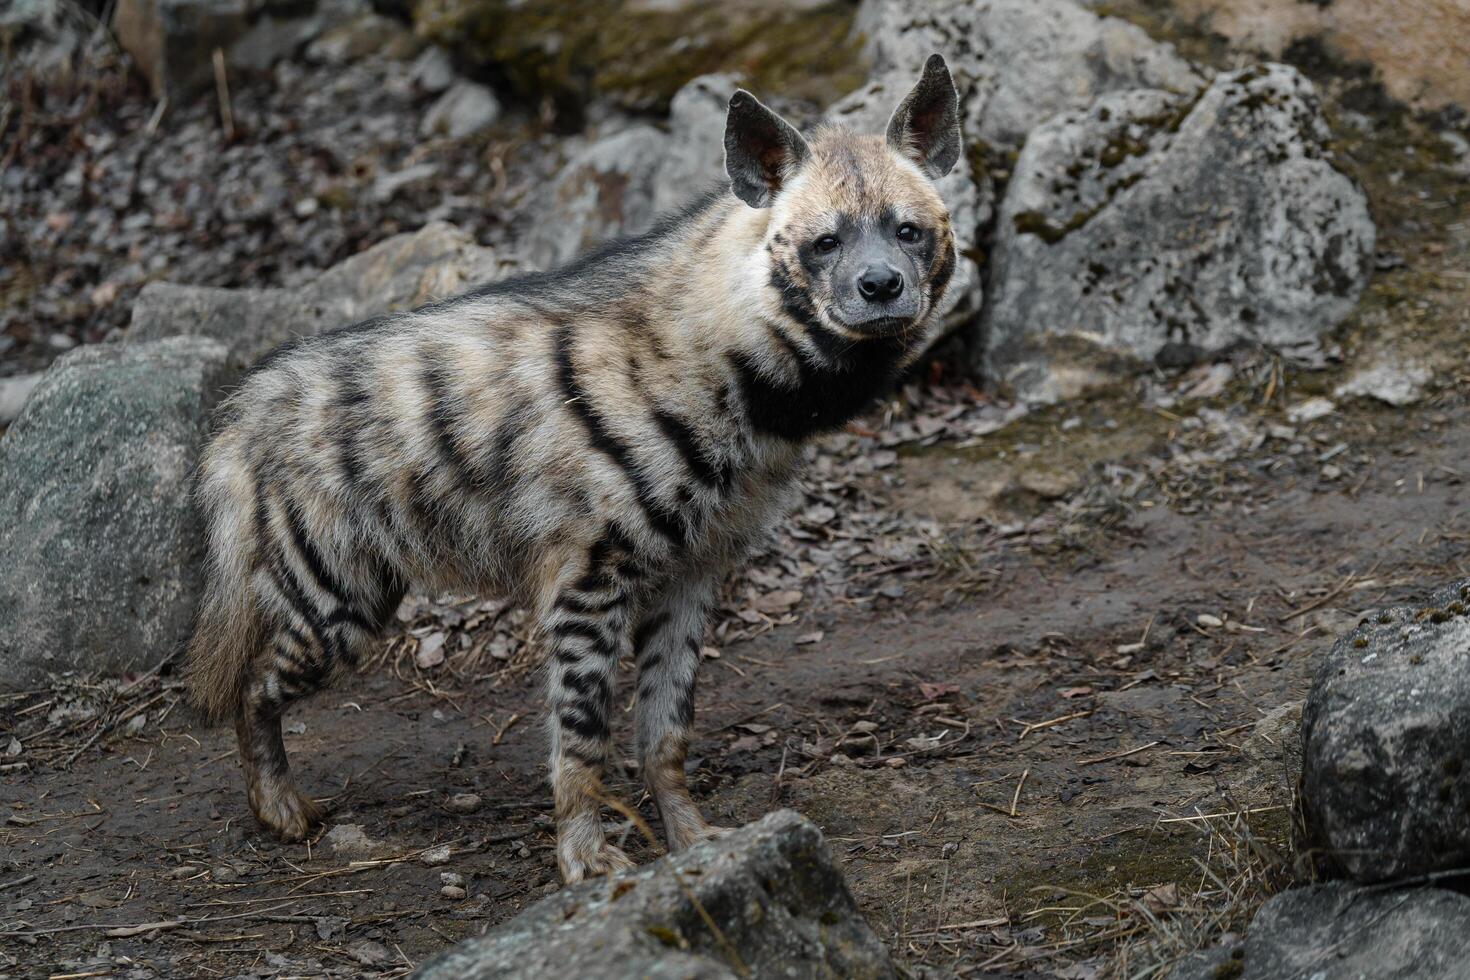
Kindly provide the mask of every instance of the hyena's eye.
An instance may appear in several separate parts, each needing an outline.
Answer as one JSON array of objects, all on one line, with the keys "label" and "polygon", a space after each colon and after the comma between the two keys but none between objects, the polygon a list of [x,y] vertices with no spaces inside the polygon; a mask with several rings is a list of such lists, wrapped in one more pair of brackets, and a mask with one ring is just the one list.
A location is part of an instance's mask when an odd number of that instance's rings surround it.
[{"label": "hyena's eye", "polygon": [[919,241],[922,235],[921,230],[916,226],[910,223],[904,223],[899,226],[897,230],[896,235],[899,241],[905,243],[913,243]]},{"label": "hyena's eye", "polygon": [[814,245],[815,250],[820,254],[828,254],[836,250],[841,245],[840,240],[834,235],[828,234],[820,237],[815,240]]}]

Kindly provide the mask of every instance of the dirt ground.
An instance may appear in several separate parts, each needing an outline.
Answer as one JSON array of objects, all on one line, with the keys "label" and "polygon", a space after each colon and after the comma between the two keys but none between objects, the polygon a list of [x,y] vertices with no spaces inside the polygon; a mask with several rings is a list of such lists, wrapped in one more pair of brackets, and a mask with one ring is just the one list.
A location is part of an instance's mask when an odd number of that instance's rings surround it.
[{"label": "dirt ground", "polygon": [[[725,650],[705,666],[693,767],[697,792],[713,820],[739,824],[778,806],[796,807],[823,827],[869,920],[913,968],[975,976],[1091,976],[1121,941],[1145,935],[1139,904],[1162,915],[1195,893],[1244,826],[1261,846],[1285,850],[1289,796],[1279,752],[1245,744],[1264,715],[1303,694],[1317,653],[1363,610],[1465,572],[1470,550],[1459,476],[1470,448],[1470,409],[1427,407],[1406,413],[1371,410],[1329,421],[1336,430],[1377,428],[1388,445],[1358,444],[1373,459],[1349,486],[1258,472],[1229,500],[1187,515],[1174,506],[1140,506],[1090,546],[1038,554],[1020,535],[977,555],[984,581],[939,573],[922,593],[878,611],[827,608]],[[0,955],[13,975],[107,976],[400,974],[453,941],[479,933],[556,888],[533,671],[496,685],[426,690],[382,672],[343,685],[293,715],[287,742],[303,784],[333,801],[333,825],[360,828],[292,846],[266,838],[248,817],[227,731],[200,727],[182,706],[130,739],[126,720],[74,756],[5,771]],[[933,455],[905,456],[899,480],[932,504]],[[55,691],[9,698],[6,728],[19,732]],[[154,708],[177,696],[173,680],[143,678]],[[444,871],[464,876],[465,899],[441,896]],[[478,794],[474,812],[452,812],[452,796]],[[427,867],[423,852],[446,843],[448,863]],[[615,776],[611,788],[636,800],[632,782]],[[629,845],[644,860],[656,852],[634,838]],[[951,455],[950,472],[980,465]]]},{"label": "dirt ground", "polygon": [[[1289,366],[1263,352],[1240,352],[1226,380],[1202,368],[1017,419],[982,439],[898,446],[896,462],[858,472],[841,501],[861,500],[896,524],[930,529],[908,557],[845,569],[850,576],[894,585],[862,596],[820,590],[742,639],[716,634],[703,674],[691,769],[696,794],[713,820],[732,825],[788,805],[823,828],[862,910],[907,968],[921,975],[983,977],[1148,977],[1188,947],[1241,927],[1256,901],[1305,871],[1290,842],[1289,708],[1303,696],[1321,651],[1368,609],[1417,596],[1470,570],[1464,479],[1470,448],[1470,188],[1441,165],[1432,132],[1353,92],[1352,79],[1325,91],[1329,110],[1371,120],[1341,126],[1343,163],[1367,184],[1380,230],[1380,271],[1321,371]],[[247,812],[229,732],[199,725],[170,670],[109,682],[75,677],[54,687],[0,696],[0,976],[399,976],[454,941],[482,932],[556,889],[535,671],[507,665],[486,674],[415,668],[407,627],[372,672],[346,682],[289,716],[287,742],[301,784],[332,803],[331,825],[309,843],[283,846],[262,834]],[[1435,380],[1403,408],[1335,396],[1333,388],[1356,365],[1387,357],[1429,366]],[[608,784],[623,800],[640,801],[626,770]],[[616,823],[641,861],[658,852]],[[1325,396],[1333,402],[1319,417],[1302,406]]]}]

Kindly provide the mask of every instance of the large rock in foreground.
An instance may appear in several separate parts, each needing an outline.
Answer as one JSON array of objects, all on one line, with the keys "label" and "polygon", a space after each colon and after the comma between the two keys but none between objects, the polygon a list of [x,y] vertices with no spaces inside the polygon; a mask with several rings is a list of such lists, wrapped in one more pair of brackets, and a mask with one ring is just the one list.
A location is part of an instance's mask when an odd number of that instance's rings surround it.
[{"label": "large rock in foreground", "polygon": [[1335,645],[1317,673],[1303,713],[1301,806],[1311,844],[1350,876],[1363,881],[1381,881],[1470,866],[1470,660],[1470,579],[1435,592],[1426,604],[1393,608],[1371,616]]},{"label": "large rock in foreground", "polygon": [[1220,76],[1198,99],[1157,91],[1117,93],[1100,98],[1087,110],[1062,114],[1031,132],[997,216],[991,300],[985,324],[987,373],[1030,401],[1056,401],[1111,379],[1131,364],[1187,361],[1243,342],[1283,349],[1308,347],[1350,313],[1370,272],[1376,234],[1362,189],[1331,165],[1328,131],[1310,82],[1287,65],[1262,65]]},{"label": "large rock in foreground", "polygon": [[397,235],[337,264],[301,289],[230,289],[157,283],[145,287],[135,303],[127,341],[145,342],[176,335],[199,335],[213,338],[229,346],[232,366],[237,372],[277,345],[295,336],[311,335],[385,313],[406,310],[460,293],[477,282],[499,277],[500,267],[493,251],[478,244],[452,225],[436,221],[413,233]]},{"label": "large rock in foreground", "polygon": [[[640,978],[694,978],[712,980],[745,976],[796,978],[884,978],[896,975],[887,950],[860,915],[818,829],[796,813],[780,810],[727,836],[610,879],[600,879],[562,890],[479,938],[471,940],[425,964],[416,975],[420,980],[476,980],[555,977]],[[719,926],[720,936],[713,934],[700,909]]]},{"label": "large rock in foreground", "polygon": [[206,338],[176,338],[147,344],[90,346],[68,353],[52,365],[0,443],[0,660],[0,685],[28,686],[52,671],[76,669],[114,672],[151,666],[177,649],[188,635],[199,586],[202,531],[188,495],[189,479],[211,408],[227,372],[226,348]]},{"label": "large rock in foreground", "polygon": [[1453,892],[1429,888],[1400,891],[1373,891],[1334,883],[1290,890],[1274,897],[1262,907],[1248,929],[1242,972],[1228,974],[1246,980],[1281,980],[1288,977],[1309,980],[1463,980],[1470,969],[1470,898]]}]

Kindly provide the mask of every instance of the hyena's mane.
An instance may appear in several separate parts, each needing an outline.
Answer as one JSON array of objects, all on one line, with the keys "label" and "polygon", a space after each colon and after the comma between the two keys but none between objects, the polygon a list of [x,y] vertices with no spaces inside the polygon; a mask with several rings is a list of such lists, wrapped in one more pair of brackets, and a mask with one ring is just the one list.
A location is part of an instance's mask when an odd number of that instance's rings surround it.
[{"label": "hyena's mane", "polygon": [[463,303],[494,298],[504,298],[528,301],[565,299],[569,291],[584,292],[589,288],[602,290],[597,297],[601,301],[627,291],[646,277],[648,262],[664,245],[685,238],[694,227],[723,208],[728,208],[730,200],[728,184],[708,188],[680,208],[659,216],[649,229],[639,234],[615,238],[594,247],[561,266],[549,270],[529,272],[481,284],[458,296],[427,308],[423,312],[450,309]]}]

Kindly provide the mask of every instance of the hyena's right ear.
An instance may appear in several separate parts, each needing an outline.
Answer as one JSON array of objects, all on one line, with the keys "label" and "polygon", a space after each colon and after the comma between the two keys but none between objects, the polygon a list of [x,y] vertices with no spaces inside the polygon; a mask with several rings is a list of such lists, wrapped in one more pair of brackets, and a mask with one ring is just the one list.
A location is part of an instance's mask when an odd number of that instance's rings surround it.
[{"label": "hyena's right ear", "polygon": [[769,208],[784,182],[809,157],[808,144],[797,130],[745,90],[737,90],[730,99],[724,140],[726,169],[733,193],[752,208]]}]

